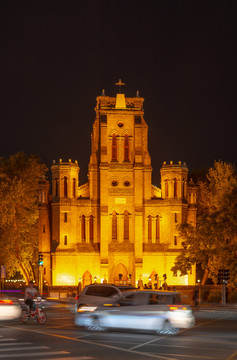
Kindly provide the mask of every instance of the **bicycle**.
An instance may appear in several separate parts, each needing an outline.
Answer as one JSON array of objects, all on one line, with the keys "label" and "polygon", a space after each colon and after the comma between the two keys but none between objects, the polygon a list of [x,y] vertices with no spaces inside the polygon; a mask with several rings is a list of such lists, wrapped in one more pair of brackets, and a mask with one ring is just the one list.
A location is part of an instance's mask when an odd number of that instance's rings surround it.
[{"label": "bicycle", "polygon": [[36,303],[36,310],[32,312],[31,310],[30,312],[30,308],[28,305],[24,305],[22,309],[21,317],[20,318],[23,323],[27,323],[31,318],[32,320],[40,324],[44,324],[47,320],[47,317],[45,312],[43,308],[39,306],[41,299],[42,298],[37,298]]}]

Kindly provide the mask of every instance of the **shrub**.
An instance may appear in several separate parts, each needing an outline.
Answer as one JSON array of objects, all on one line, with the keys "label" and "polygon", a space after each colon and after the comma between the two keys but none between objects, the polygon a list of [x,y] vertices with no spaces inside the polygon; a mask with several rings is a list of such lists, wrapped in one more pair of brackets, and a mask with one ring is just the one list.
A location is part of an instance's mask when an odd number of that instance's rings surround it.
[{"label": "shrub", "polygon": [[237,303],[237,292],[231,292],[229,293],[228,294],[228,303]]},{"label": "shrub", "polygon": [[216,290],[217,291],[211,291],[208,296],[207,298],[207,302],[214,303],[220,303],[221,301],[221,292]]}]

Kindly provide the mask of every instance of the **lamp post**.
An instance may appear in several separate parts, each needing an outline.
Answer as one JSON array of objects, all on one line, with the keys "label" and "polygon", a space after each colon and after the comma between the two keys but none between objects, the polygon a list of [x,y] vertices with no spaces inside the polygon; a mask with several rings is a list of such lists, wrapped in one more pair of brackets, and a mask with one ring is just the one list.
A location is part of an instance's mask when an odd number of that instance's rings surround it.
[{"label": "lamp post", "polygon": [[198,286],[198,303],[200,307],[201,301],[201,286],[200,279],[197,280]]}]

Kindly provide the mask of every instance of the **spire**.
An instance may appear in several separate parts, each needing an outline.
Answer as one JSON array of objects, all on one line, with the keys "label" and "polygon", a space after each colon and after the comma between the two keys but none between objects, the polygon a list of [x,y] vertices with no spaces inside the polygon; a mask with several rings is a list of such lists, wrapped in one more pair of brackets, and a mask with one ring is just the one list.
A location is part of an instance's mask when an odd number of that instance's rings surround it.
[{"label": "spire", "polygon": [[125,97],[124,93],[121,93],[121,86],[124,86],[125,84],[125,82],[124,84],[120,78],[119,80],[115,85],[119,86],[119,91],[116,96],[116,101],[115,108],[120,109],[126,109],[126,104]]}]

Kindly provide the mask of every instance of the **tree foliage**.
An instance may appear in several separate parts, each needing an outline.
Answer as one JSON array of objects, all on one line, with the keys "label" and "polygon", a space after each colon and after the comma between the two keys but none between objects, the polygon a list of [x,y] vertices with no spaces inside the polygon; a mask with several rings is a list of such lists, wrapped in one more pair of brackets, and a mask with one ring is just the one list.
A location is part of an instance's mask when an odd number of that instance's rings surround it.
[{"label": "tree foliage", "polygon": [[208,275],[215,283],[217,280],[218,268],[230,269],[230,278],[229,284],[237,288],[237,178],[236,171],[234,166],[220,161],[215,161],[214,165],[208,172],[205,179],[201,179],[198,183],[198,203],[197,222],[196,227],[186,223],[178,225],[179,234],[183,240],[181,254],[176,258],[175,265],[172,269],[175,276],[179,273],[184,276],[190,270],[192,265],[196,263],[200,263],[205,275],[202,282],[203,284]]},{"label": "tree foliage", "polygon": [[17,271],[21,272],[27,282],[31,279],[35,279],[37,271],[38,233],[38,209],[39,187],[39,182],[45,174],[47,168],[36,155],[26,155],[23,151],[6,158],[0,158],[0,235],[1,255],[0,253],[1,264],[5,264],[8,276],[14,275]]}]

